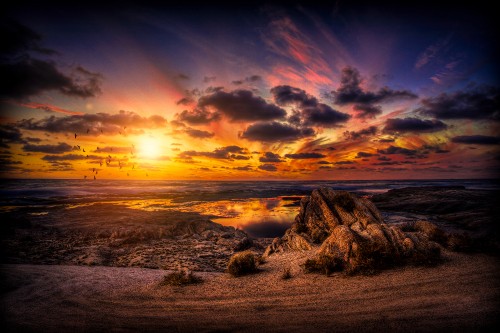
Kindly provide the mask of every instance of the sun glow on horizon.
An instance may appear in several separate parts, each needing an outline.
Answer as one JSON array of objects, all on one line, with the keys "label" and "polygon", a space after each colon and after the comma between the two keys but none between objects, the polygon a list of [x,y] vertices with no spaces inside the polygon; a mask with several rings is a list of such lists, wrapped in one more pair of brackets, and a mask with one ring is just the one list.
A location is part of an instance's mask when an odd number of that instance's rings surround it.
[{"label": "sun glow on horizon", "polygon": [[160,144],[160,142],[155,137],[149,136],[144,136],[139,139],[139,146],[138,144],[139,152],[139,156],[144,158],[155,159],[161,156],[162,154],[162,150]]}]

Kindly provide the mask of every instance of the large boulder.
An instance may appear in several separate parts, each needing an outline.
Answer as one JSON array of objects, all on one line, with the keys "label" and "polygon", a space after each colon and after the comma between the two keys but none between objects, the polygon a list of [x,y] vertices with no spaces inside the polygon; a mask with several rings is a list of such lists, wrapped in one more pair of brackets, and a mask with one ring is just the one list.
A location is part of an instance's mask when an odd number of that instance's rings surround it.
[{"label": "large boulder", "polygon": [[334,270],[344,270],[350,272],[354,272],[366,269],[380,268],[410,261],[417,262],[431,262],[439,258],[439,246],[430,240],[424,232],[404,232],[398,227],[385,224],[378,210],[372,202],[365,198],[360,198],[346,191],[336,191],[329,188],[321,188],[313,191],[310,197],[306,197],[301,200],[300,210],[291,228],[280,238],[276,238],[266,250],[264,255],[268,256],[278,252],[317,249],[315,256],[306,263],[306,269],[313,270],[324,270],[328,273]]}]

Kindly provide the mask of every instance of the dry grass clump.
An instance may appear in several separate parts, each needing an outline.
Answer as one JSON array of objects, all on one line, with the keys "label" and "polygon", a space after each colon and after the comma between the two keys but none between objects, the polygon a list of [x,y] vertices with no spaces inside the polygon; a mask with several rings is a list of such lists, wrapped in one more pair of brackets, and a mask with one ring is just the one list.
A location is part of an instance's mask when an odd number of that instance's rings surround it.
[{"label": "dry grass clump", "polygon": [[416,231],[419,231],[425,234],[429,239],[430,240],[441,244],[445,244],[448,238],[445,232],[434,224],[430,222],[426,221],[418,221],[414,223],[414,227]]},{"label": "dry grass clump", "polygon": [[290,267],[285,267],[282,272],[281,279],[286,280],[292,278],[291,269]]},{"label": "dry grass clump", "polygon": [[182,286],[192,284],[200,283],[204,280],[200,277],[195,275],[190,271],[186,270],[179,270],[165,275],[163,279],[159,284],[163,286],[169,285],[167,286]]},{"label": "dry grass clump", "polygon": [[243,251],[245,252],[240,252],[233,255],[230,259],[227,268],[227,272],[233,276],[237,277],[257,272],[257,262],[254,254],[250,251]]},{"label": "dry grass clump", "polygon": [[328,276],[329,275],[336,271],[340,271],[343,269],[343,265],[342,261],[338,258],[332,255],[326,254],[322,254],[313,259],[307,259],[303,266],[304,271],[307,273],[322,273]]}]

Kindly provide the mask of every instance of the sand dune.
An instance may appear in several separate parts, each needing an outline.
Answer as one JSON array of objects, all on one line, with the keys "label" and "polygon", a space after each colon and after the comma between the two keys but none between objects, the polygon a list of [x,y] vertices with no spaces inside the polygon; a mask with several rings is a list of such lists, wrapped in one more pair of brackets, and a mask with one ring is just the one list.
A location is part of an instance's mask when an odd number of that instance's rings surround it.
[{"label": "sand dune", "polygon": [[[304,274],[298,265],[307,254],[281,254],[270,257],[260,273],[235,279],[224,273],[197,273],[206,280],[201,284],[181,287],[158,286],[166,271],[138,268],[17,265],[2,266],[4,281],[3,307],[6,325],[10,331],[129,331],[198,332],[231,331],[262,332],[267,331],[290,332],[329,331],[470,331],[483,330],[498,324],[500,291],[499,258],[480,254],[470,255],[444,252],[444,263],[435,267],[408,267],[385,271],[373,276],[359,276],[347,277],[340,274],[331,276]],[[284,260],[291,267],[293,277],[287,281],[280,278]]]}]

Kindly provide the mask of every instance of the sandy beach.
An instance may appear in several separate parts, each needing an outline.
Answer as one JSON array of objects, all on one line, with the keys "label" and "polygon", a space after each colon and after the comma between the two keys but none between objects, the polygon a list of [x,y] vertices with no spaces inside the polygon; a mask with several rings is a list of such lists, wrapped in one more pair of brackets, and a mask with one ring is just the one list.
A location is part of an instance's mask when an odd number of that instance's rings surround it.
[{"label": "sandy beach", "polygon": [[[408,267],[385,271],[375,275],[347,277],[339,273],[329,276],[303,273],[298,265],[307,254],[283,254],[270,257],[257,274],[236,278],[223,273],[196,273],[205,280],[200,284],[178,287],[158,285],[167,271],[138,268],[91,267],[71,266],[4,265],[1,272],[6,279],[3,308],[8,331],[73,331],[77,332],[106,331],[124,332],[131,331],[193,332],[258,331],[298,332],[319,331],[481,331],[498,325],[500,290],[499,258],[478,254],[472,255],[444,252],[444,263],[435,267]],[[280,278],[283,261],[287,261],[292,269],[292,278],[286,281]]]}]

